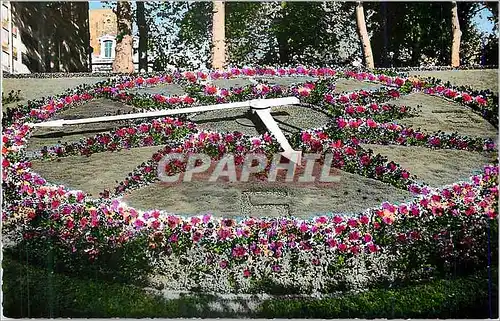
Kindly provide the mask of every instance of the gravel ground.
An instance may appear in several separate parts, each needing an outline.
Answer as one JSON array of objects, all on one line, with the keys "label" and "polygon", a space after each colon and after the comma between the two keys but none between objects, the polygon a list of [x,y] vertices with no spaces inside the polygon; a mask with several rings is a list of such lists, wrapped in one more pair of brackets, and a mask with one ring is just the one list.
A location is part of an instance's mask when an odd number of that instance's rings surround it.
[{"label": "gravel ground", "polygon": [[497,139],[498,133],[497,129],[477,114],[465,107],[453,102],[447,101],[439,97],[432,96],[421,93],[413,93],[399,99],[388,101],[396,105],[404,105],[416,108],[420,105],[418,115],[415,117],[403,119],[398,121],[399,123],[416,128],[420,128],[425,131],[430,132],[442,131],[450,133],[457,132],[462,135],[467,135],[480,137]]},{"label": "gravel ground", "polygon": [[457,86],[462,86],[467,85],[479,90],[484,89],[489,89],[497,93],[498,93],[498,69],[487,69],[483,70],[460,70],[438,71],[413,71],[409,72],[409,75],[415,75],[423,77],[432,77],[440,79],[444,81],[450,81],[451,84]]},{"label": "gravel ground", "polygon": [[362,89],[365,90],[374,90],[379,89],[383,87],[382,85],[366,82],[361,82],[356,80],[350,79],[340,79],[336,84],[335,92],[339,93],[344,92],[349,92]]},{"label": "gravel ground", "polygon": [[332,186],[325,187],[313,186],[292,186],[288,183],[239,183],[183,182],[173,186],[168,186],[162,183],[156,183],[131,192],[125,195],[124,200],[127,204],[143,210],[154,208],[163,209],[170,212],[189,215],[211,212],[215,216],[240,217],[251,213],[257,216],[270,216],[289,215],[297,217],[306,218],[315,214],[336,213],[356,213],[370,207],[378,206],[382,201],[399,202],[411,199],[411,194],[379,181],[340,171],[340,181]]},{"label": "gravel ground", "polygon": [[185,91],[182,88],[182,87],[176,84],[162,84],[154,87],[142,88],[135,88],[127,91],[132,93],[151,94],[160,94],[168,96],[180,96],[185,95]]},{"label": "gravel ground", "polygon": [[457,150],[435,150],[423,147],[391,146],[376,145],[370,144],[363,144],[362,146],[367,149],[372,149],[375,153],[379,153],[398,163],[403,167],[431,186],[438,187],[456,182],[462,180],[466,180],[477,172],[482,170],[483,165],[490,164],[494,160],[495,156],[491,154],[486,154]]},{"label": "gravel ground", "polygon": [[[201,129],[227,132],[240,131],[247,135],[256,136],[265,132],[265,126],[260,122],[259,118],[249,113],[249,109],[233,109],[214,111],[202,113],[191,117],[192,121],[196,122]],[[286,134],[294,133],[303,128],[310,128],[323,126],[331,119],[325,113],[314,110],[310,108],[299,106],[280,106],[278,107],[273,107],[271,113],[282,130]],[[251,122],[253,118],[255,122]]]},{"label": "gravel ground", "polygon": [[[99,133],[107,132],[116,128],[126,126],[135,122],[140,121],[140,119],[133,121],[120,121],[71,125],[60,127],[43,127],[35,128],[31,137],[28,141],[27,151],[39,150],[41,147],[53,145],[64,142],[78,141],[80,138],[93,136]],[[119,112],[127,113],[133,111],[134,108],[120,102],[113,101],[106,99],[97,99],[75,107],[64,110],[56,114],[52,119],[75,119],[113,115]]]},{"label": "gravel ground", "polygon": [[33,100],[64,93],[66,90],[71,89],[83,84],[94,84],[98,82],[106,80],[108,78],[100,77],[83,77],[79,78],[58,78],[36,79],[15,79],[11,78],[2,80],[2,89],[5,94],[7,94],[12,90],[16,91],[21,90],[20,95],[21,101],[12,103],[4,106],[5,107],[14,107],[20,104],[25,104],[29,100]]},{"label": "gravel ground", "polygon": [[63,184],[73,189],[82,190],[96,197],[105,189],[112,189],[117,185],[117,181],[122,181],[128,173],[135,169],[137,165],[150,159],[152,154],[160,149],[160,147],[144,147],[127,150],[123,150],[115,152],[106,152],[94,154],[89,157],[83,156],[72,156],[61,158],[56,161],[40,160],[32,160],[32,166],[33,170],[38,173],[48,181],[55,184]]}]

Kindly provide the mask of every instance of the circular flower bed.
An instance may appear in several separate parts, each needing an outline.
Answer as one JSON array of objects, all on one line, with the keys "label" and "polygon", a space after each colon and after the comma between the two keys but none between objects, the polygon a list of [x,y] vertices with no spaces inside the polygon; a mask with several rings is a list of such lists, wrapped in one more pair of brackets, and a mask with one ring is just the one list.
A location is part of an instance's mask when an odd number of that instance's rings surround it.
[{"label": "circular flower bed", "polygon": [[[476,111],[489,121],[496,124],[498,109],[497,97],[488,92],[467,92],[424,81],[364,72],[338,71],[328,68],[236,68],[223,72],[177,72],[139,77],[119,77],[91,86],[82,86],[63,95],[31,102],[19,109],[10,109],[3,119],[2,148],[3,219],[4,231],[23,238],[19,241],[32,247],[33,251],[48,246],[62,258],[63,265],[76,268],[84,262],[90,262],[102,270],[110,266],[110,258],[117,260],[129,277],[144,267],[144,274],[157,274],[170,288],[226,292],[276,291],[323,292],[364,289],[371,286],[439,275],[451,267],[467,269],[480,267],[486,259],[486,229],[492,227],[495,232],[498,209],[498,165],[485,166],[483,172],[466,181],[439,188],[431,188],[397,164],[362,148],[360,143],[389,144],[486,152],[497,151],[492,140],[439,132],[429,133],[399,124],[394,120],[415,115],[419,111],[406,107],[397,107],[384,101],[417,91],[450,99]],[[86,138],[78,142],[48,146],[28,156],[24,149],[33,128],[29,124],[50,119],[57,111],[98,98],[114,99],[142,109],[153,110],[240,101],[251,99],[292,96],[299,97],[303,106],[322,110],[332,117],[325,127],[302,130],[289,138],[292,146],[303,151],[333,155],[332,167],[382,181],[415,194],[413,201],[401,204],[384,203],[354,216],[321,216],[310,219],[249,217],[239,221],[209,215],[185,217],[157,210],[140,211],[127,206],[119,197],[126,191],[156,181],[156,167],[163,156],[170,153],[204,152],[217,160],[229,151],[236,155],[237,163],[249,152],[270,155],[280,150],[273,136],[248,137],[240,133],[219,133],[199,130],[194,122],[184,119],[162,118]],[[85,193],[50,184],[31,169],[30,160],[34,158],[56,158],[71,155],[85,155],[142,146],[165,146],[137,168],[112,191],[104,191],[99,199],[91,199]],[[210,81],[240,77],[278,76],[317,76],[318,81],[287,86],[271,85],[264,82],[237,88],[217,88]],[[180,97],[131,93],[130,89],[170,83],[182,84],[188,94]],[[382,89],[335,94],[335,81],[344,78],[382,84]],[[185,163],[167,163],[172,174],[185,170]]]}]

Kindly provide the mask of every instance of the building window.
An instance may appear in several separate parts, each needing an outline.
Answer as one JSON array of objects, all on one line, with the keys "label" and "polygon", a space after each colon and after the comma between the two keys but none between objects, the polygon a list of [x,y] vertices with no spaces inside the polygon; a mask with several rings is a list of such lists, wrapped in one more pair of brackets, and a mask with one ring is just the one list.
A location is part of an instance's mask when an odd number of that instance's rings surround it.
[{"label": "building window", "polygon": [[112,50],[112,46],[113,42],[111,40],[107,40],[105,41],[104,42],[104,54],[105,58],[111,58]]}]

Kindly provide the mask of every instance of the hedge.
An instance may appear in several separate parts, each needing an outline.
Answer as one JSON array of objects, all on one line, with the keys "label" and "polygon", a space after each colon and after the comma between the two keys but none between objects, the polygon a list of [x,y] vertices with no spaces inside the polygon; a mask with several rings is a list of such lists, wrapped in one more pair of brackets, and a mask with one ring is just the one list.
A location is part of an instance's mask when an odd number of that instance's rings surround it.
[{"label": "hedge", "polygon": [[[396,289],[376,289],[361,293],[326,299],[272,299],[264,301],[253,311],[235,311],[222,302],[222,310],[213,309],[213,303],[218,299],[210,295],[196,294],[169,300],[151,292],[131,286],[118,283],[105,282],[101,280],[84,280],[61,274],[54,273],[34,266],[23,264],[5,255],[3,261],[3,301],[4,315],[11,318],[62,317],[84,318],[93,317],[118,317],[135,318],[154,317],[173,318],[212,317],[312,318],[488,318],[488,280],[485,273],[475,276],[450,280],[435,280],[428,283]],[[492,291],[493,318],[498,317],[497,273],[493,273],[494,279]]]}]

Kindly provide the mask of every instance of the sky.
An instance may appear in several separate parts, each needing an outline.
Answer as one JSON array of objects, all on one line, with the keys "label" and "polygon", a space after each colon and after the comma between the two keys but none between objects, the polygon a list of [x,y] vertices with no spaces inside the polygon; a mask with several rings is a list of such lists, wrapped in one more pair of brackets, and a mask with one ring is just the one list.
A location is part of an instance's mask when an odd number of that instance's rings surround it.
[{"label": "sky", "polygon": [[[490,11],[485,9],[480,12],[475,16],[474,21],[478,27],[479,31],[490,34],[491,33],[492,33],[493,28],[493,24],[492,22],[487,20],[487,16],[488,17],[492,15]],[[103,8],[103,6],[100,1],[89,1],[89,5],[90,9],[96,9]]]}]

